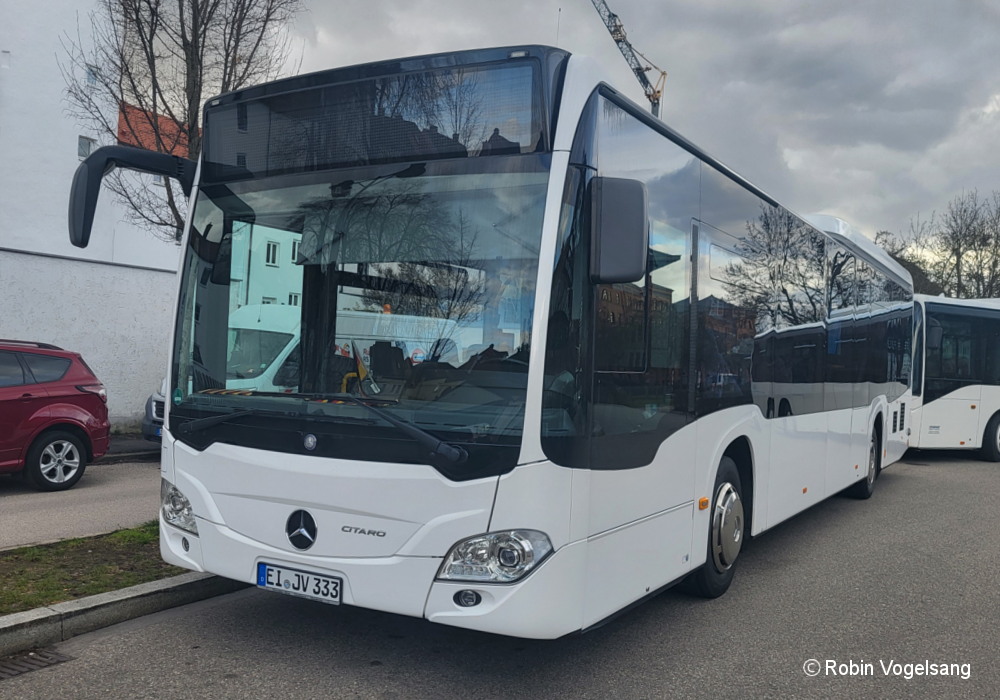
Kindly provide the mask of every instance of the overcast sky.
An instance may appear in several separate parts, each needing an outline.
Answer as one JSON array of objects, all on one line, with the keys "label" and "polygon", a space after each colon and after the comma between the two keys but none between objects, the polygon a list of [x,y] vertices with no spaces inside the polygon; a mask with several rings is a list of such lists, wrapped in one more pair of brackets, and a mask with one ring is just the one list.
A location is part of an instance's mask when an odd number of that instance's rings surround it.
[{"label": "overcast sky", "polygon": [[[826,213],[843,217],[871,236],[879,229],[906,231],[912,215],[941,211],[961,190],[1000,191],[1000,1],[840,0],[833,2],[798,0],[609,0],[610,8],[620,16],[635,47],[668,72],[660,117],[668,124],[799,214]],[[616,86],[645,107],[646,99],[589,0],[305,0],[307,8],[296,23],[295,34],[303,72],[409,55],[525,43],[557,45],[573,53],[589,55],[604,64]]]}]

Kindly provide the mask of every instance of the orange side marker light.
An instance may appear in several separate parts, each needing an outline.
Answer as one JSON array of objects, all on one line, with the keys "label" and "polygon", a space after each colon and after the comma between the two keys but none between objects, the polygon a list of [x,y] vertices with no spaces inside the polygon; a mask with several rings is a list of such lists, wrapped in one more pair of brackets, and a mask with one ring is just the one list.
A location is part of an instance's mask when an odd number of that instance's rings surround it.
[{"label": "orange side marker light", "polygon": [[804,495],[807,491],[807,487],[804,487],[802,492],[803,492]]},{"label": "orange side marker light", "polygon": [[965,441],[960,441],[960,445],[964,445],[965,443]]},{"label": "orange side marker light", "polygon": [[699,510],[706,510],[709,506],[709,500],[706,496],[699,499]]},{"label": "orange side marker light", "polygon": [[974,404],[972,404],[971,407],[972,410],[976,409],[976,405]]}]

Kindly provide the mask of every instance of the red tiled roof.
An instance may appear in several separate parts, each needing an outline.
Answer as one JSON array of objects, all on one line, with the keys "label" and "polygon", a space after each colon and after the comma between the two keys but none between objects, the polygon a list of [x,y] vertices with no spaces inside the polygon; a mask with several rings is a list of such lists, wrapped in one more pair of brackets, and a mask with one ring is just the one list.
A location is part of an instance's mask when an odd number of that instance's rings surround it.
[{"label": "red tiled roof", "polygon": [[[118,123],[118,143],[154,151],[160,151],[187,158],[189,154],[187,136],[183,125],[168,117],[154,114],[126,103],[122,103]],[[156,132],[158,127],[162,147],[157,149]]]}]

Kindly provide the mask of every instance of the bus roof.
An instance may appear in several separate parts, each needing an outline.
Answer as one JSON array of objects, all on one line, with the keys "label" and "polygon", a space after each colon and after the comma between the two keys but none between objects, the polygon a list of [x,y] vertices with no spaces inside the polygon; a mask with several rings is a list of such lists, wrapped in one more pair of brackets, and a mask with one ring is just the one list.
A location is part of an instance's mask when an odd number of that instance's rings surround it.
[{"label": "bus roof", "polygon": [[925,303],[930,303],[970,308],[984,308],[1000,310],[1000,299],[993,298],[979,299],[959,299],[941,296],[935,296],[919,294],[914,294],[914,300]]},{"label": "bus roof", "polygon": [[894,277],[912,291],[913,282],[910,273],[890,256],[887,252],[844,220],[834,216],[819,214],[813,214],[805,217],[808,223],[831,236],[856,253],[860,253],[870,262],[874,263],[885,272]]}]

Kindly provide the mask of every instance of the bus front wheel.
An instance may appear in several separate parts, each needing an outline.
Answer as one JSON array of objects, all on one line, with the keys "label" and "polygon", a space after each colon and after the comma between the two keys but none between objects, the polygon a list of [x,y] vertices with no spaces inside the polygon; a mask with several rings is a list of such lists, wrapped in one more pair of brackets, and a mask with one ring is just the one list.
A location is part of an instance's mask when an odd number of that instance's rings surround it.
[{"label": "bus front wheel", "polygon": [[727,592],[735,573],[735,566],[745,538],[745,521],[742,497],[742,486],[735,462],[730,457],[723,457],[720,463],[714,490],[706,560],[705,564],[686,579],[683,587],[688,593],[707,598],[716,598]]}]

